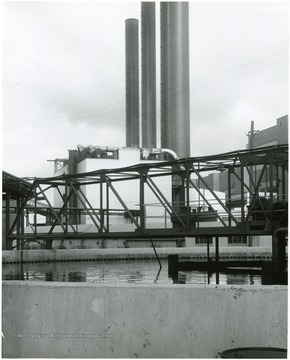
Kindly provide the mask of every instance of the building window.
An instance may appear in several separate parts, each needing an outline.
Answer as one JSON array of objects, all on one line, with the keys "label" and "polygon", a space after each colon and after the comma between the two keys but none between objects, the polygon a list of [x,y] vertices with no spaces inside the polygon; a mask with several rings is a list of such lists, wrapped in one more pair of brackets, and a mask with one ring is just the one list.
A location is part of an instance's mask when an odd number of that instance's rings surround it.
[{"label": "building window", "polygon": [[212,244],[212,237],[198,236],[199,237],[195,237],[195,244],[198,245],[206,245],[208,242],[209,240],[209,244]]},{"label": "building window", "polygon": [[247,236],[245,235],[235,235],[233,236],[229,236],[228,239],[228,244],[234,245],[237,244],[242,245],[240,244],[245,245],[247,244]]}]

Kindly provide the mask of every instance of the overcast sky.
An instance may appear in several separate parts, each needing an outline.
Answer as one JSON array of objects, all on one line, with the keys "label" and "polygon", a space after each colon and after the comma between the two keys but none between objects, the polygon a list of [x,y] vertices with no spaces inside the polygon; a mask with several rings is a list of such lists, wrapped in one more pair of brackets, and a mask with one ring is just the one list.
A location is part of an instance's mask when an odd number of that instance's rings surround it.
[{"label": "overcast sky", "polygon": [[[125,20],[132,17],[140,19],[141,2],[84,2],[56,1],[12,2],[6,1],[4,5],[3,16],[3,153],[2,166],[4,170],[21,177],[40,177],[53,175],[53,163],[46,161],[68,157],[68,149],[76,149],[76,145],[125,146]],[[245,134],[250,130],[251,120],[255,120],[255,129],[261,130],[276,124],[276,119],[288,113],[289,31],[289,2],[190,2],[190,78],[191,100],[191,157],[244,149],[248,140]],[[157,3],[157,37],[159,36],[159,3]],[[157,49],[161,45],[158,38]],[[160,61],[157,57],[157,70]]]}]

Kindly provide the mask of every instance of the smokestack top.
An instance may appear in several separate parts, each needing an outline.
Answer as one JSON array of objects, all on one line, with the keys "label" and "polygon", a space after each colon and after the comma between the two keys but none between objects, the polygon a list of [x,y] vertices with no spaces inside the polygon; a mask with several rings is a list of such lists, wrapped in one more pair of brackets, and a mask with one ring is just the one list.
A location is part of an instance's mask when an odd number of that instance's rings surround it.
[{"label": "smokestack top", "polygon": [[135,18],[128,18],[124,21],[127,23],[128,22],[137,22],[138,24],[139,20]]}]

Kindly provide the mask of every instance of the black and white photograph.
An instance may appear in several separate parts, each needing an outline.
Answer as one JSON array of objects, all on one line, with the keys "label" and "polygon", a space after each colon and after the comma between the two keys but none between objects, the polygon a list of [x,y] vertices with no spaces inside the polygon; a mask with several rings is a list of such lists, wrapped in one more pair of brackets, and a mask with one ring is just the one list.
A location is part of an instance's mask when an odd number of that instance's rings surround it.
[{"label": "black and white photograph", "polygon": [[288,252],[288,157],[289,57],[289,1],[243,0],[213,1],[63,0],[4,0],[1,5],[2,129],[2,358],[287,358]]}]

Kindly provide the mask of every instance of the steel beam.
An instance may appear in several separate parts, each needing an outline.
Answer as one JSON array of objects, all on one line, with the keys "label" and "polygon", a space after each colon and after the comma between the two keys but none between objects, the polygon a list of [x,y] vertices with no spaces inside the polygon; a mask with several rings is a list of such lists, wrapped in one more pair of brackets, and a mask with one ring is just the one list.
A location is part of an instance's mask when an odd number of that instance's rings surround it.
[{"label": "steel beam", "polygon": [[[279,200],[284,201],[288,199],[287,186],[288,146],[284,145],[250,150],[245,150],[210,156],[152,163],[141,164],[117,169],[97,170],[89,173],[77,174],[67,174],[57,178],[35,179],[25,197],[18,200],[18,207],[15,220],[11,226],[9,216],[11,204],[6,192],[6,219],[7,243],[18,239],[18,245],[28,241],[33,241],[51,240],[52,236],[56,239],[79,239],[83,237],[70,221],[69,216],[70,209],[69,200],[72,193],[77,194],[80,205],[78,212],[86,211],[97,228],[97,233],[86,233],[86,238],[134,238],[147,239],[158,238],[162,239],[184,236],[217,236],[242,235],[259,235],[272,234],[277,224],[288,215],[286,209],[277,220],[277,212],[273,211],[273,205],[268,211],[264,208],[259,197],[259,188],[266,174],[270,195],[271,204],[274,204],[275,181],[281,177],[281,184],[279,190]],[[241,199],[247,191],[250,195],[249,211],[246,215],[242,206],[242,223],[240,223],[229,208],[225,205],[212,186],[209,186],[202,176],[203,172],[218,171],[221,163],[224,169],[228,169],[228,183],[227,187],[228,199],[232,200],[231,173],[240,181],[240,195]],[[209,201],[190,177],[192,173],[196,175],[198,182],[209,191],[221,208],[228,215],[228,225],[217,211],[216,215],[222,226],[213,228],[206,227],[196,228],[191,227],[190,198],[190,187],[194,188],[207,205],[211,206]],[[145,196],[145,183],[156,197],[167,213],[174,216],[181,226],[175,229],[146,229]],[[178,176],[182,178],[182,190],[185,195],[182,199],[184,207],[182,215],[176,211],[154,180],[163,176]],[[128,214],[135,226],[137,231],[127,232],[111,232],[109,227],[110,217],[114,211],[110,206],[110,196],[111,192],[116,196],[122,207]],[[114,186],[114,182],[125,182],[134,181],[139,182],[140,224],[136,219]],[[267,226],[263,229],[251,228],[250,216],[256,202],[260,205]],[[98,187],[100,204],[98,209],[93,208],[80,186],[84,187],[89,185]],[[51,210],[54,220],[47,234],[43,234],[37,226],[37,214],[45,215]],[[52,206],[47,197],[47,189],[55,188],[59,193],[63,202],[62,207],[58,209]],[[34,215],[33,234],[23,234],[23,214],[26,210]],[[261,171],[255,180],[251,173],[252,165],[261,166]],[[46,200],[47,206],[39,207],[38,201],[40,196]],[[61,193],[59,187],[65,188],[65,197]],[[54,231],[56,224],[60,224],[60,230]],[[245,176],[245,170],[249,175],[249,184]],[[63,214],[65,220],[63,225],[60,218]],[[241,168],[241,175],[237,172]]]}]

